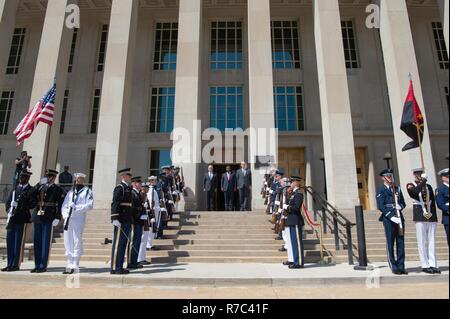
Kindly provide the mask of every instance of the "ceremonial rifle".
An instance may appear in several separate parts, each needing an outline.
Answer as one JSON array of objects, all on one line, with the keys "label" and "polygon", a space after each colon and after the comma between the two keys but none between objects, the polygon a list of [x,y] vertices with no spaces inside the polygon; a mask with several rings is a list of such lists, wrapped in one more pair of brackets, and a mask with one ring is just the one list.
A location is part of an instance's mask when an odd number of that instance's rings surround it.
[{"label": "ceremonial rifle", "polygon": [[[73,211],[73,207],[74,206],[70,207],[69,214],[64,225],[64,231],[68,231],[69,226],[69,222],[72,216]],[[76,179],[73,183],[72,192],[73,192],[72,197],[72,201],[71,201],[75,206],[76,194]]]},{"label": "ceremonial rifle", "polygon": [[397,192],[397,188],[395,184],[395,179],[393,174],[392,177],[392,181],[393,191],[394,203],[396,212],[396,216],[401,220],[401,222],[398,226],[399,234],[400,236],[404,236],[404,233],[403,222],[401,218],[401,213],[397,208],[399,205],[398,199],[399,193]]}]

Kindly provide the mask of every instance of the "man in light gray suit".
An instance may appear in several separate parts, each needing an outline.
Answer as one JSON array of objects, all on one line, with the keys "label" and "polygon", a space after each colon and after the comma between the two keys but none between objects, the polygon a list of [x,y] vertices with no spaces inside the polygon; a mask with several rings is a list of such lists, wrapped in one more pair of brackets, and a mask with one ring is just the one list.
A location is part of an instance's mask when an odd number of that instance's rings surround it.
[{"label": "man in light gray suit", "polygon": [[240,206],[240,211],[247,211],[248,209],[249,196],[252,185],[252,179],[251,172],[248,168],[248,167],[247,163],[243,162],[241,164],[241,169],[239,169],[236,173],[236,179],[237,187],[239,192]]}]

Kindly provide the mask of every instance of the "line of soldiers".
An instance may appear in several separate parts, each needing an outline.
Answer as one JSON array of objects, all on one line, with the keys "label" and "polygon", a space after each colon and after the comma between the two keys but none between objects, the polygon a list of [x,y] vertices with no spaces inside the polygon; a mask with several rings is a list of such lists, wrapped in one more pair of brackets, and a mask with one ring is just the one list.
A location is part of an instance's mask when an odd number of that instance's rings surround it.
[{"label": "line of soldiers", "polygon": [[[449,244],[449,169],[445,169],[439,172],[443,184],[435,191],[428,181],[424,169],[413,169],[414,182],[407,184],[407,190],[409,195],[413,201],[413,220],[415,224],[418,248],[423,272],[429,274],[439,274],[442,272],[438,269],[435,247],[435,240],[438,221],[437,208],[442,211],[442,223],[445,229],[447,237],[447,241]],[[389,265],[393,273],[397,275],[407,275],[408,273],[405,268],[405,220],[403,212],[406,207],[405,199],[400,186],[395,186],[394,172],[390,169],[382,171],[380,174],[383,184],[378,191],[377,196],[377,206],[381,213],[380,220],[384,226],[387,243],[387,257]]]},{"label": "line of soldiers", "polygon": [[[127,168],[118,172],[122,182],[114,190],[111,211],[111,218],[114,228],[114,235],[111,260],[111,275],[124,275],[129,274],[131,270],[141,269],[151,263],[146,260],[146,251],[159,249],[153,246],[153,239],[164,239],[163,230],[167,228],[168,222],[172,220],[174,212],[178,211],[178,206],[184,187],[184,181],[179,167],[164,166],[160,177],[152,176],[148,178],[148,183],[143,183],[142,176],[133,177],[131,169]],[[124,268],[125,255],[127,258],[127,268]]]},{"label": "line of soldiers", "polygon": [[282,264],[292,269],[299,269],[304,268],[305,262],[305,258],[303,236],[303,228],[305,224],[303,216],[301,212],[303,205],[303,195],[300,189],[301,176],[293,176],[289,178],[285,178],[282,171],[272,168],[270,174],[266,174],[264,184],[261,193],[267,206],[267,213],[272,215],[272,224],[274,224],[274,231],[278,236],[277,240],[283,240],[285,244],[278,250],[281,252],[287,252],[288,260]]}]

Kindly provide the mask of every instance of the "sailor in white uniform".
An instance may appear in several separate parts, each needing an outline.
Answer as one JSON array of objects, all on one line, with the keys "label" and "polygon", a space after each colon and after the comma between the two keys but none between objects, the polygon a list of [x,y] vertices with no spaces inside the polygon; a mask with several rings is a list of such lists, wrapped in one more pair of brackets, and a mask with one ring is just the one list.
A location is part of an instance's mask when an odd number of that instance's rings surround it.
[{"label": "sailor in white uniform", "polygon": [[75,185],[66,195],[62,208],[62,215],[64,219],[64,243],[66,251],[67,263],[67,267],[63,274],[72,274],[79,271],[79,266],[80,260],[83,254],[83,235],[87,213],[93,209],[93,194],[90,188],[84,185],[86,177],[86,175],[81,173],[74,174],[75,180]]}]

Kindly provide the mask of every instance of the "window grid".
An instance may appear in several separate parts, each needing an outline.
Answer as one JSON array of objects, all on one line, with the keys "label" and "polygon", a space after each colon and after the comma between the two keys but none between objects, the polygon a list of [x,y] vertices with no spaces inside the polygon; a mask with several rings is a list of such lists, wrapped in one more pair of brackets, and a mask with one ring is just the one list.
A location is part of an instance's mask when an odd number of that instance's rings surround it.
[{"label": "window grid", "polygon": [[156,28],[155,42],[154,59],[154,70],[176,70],[177,51],[178,37],[178,23],[157,23]]},{"label": "window grid", "polygon": [[67,111],[69,95],[69,90],[65,90],[63,104],[62,108],[62,112],[60,126],[60,134],[64,134],[65,126]]},{"label": "window grid", "polygon": [[243,68],[242,39],[242,22],[236,21],[217,21],[211,23],[211,70],[224,70],[241,69]]},{"label": "window grid", "polygon": [[5,74],[17,74],[19,70],[24,41],[26,32],[26,28],[15,28],[12,40],[9,56],[7,69]]},{"label": "window grid", "polygon": [[14,91],[5,91],[1,93],[0,106],[0,135],[7,135],[8,133],[8,129],[10,118],[14,97]]},{"label": "window grid", "polygon": [[88,184],[91,185],[93,184],[94,171],[95,165],[95,156],[96,152],[95,149],[89,149],[89,175]]},{"label": "window grid", "polygon": [[440,68],[446,70],[450,69],[449,68],[449,59],[448,55],[444,36],[443,31],[442,23],[440,22],[432,22],[432,26],[434,38],[436,46],[437,54]]},{"label": "window grid", "polygon": [[171,154],[171,150],[165,149],[151,149],[150,152],[150,159],[149,176],[159,176],[160,170],[162,166],[168,165],[172,165]]},{"label": "window grid", "polygon": [[300,58],[299,39],[298,26],[296,21],[271,21],[272,47],[273,69],[300,69]]},{"label": "window grid", "polygon": [[231,86],[227,87],[210,87],[210,127],[220,129],[218,130],[224,131],[227,129],[231,129],[244,128],[243,93],[242,87],[234,87]]},{"label": "window grid", "polygon": [[343,40],[344,50],[346,65],[347,69],[354,69],[359,68],[358,50],[357,45],[355,31],[353,21],[349,20],[341,21]]},{"label": "window grid", "polygon": [[76,27],[73,32],[73,34],[71,46],[69,61],[68,69],[68,73],[71,73],[73,69],[73,65],[74,61],[75,53],[76,46],[78,34],[78,30]]},{"label": "window grid", "polygon": [[305,129],[304,109],[303,100],[303,91],[301,86],[293,87],[295,86],[276,86],[274,89],[275,122],[275,127],[280,131],[304,131]]},{"label": "window grid", "polygon": [[175,87],[164,87],[160,88],[152,88],[152,94],[150,110],[150,124],[149,133],[169,133],[173,131],[174,125],[175,94]]},{"label": "window grid", "polygon": [[106,55],[107,43],[108,37],[109,25],[106,24],[102,26],[101,38],[100,43],[98,56],[97,71],[101,73],[104,69],[105,59]]},{"label": "window grid", "polygon": [[95,89],[94,95],[92,112],[91,123],[90,132],[91,134],[95,134],[97,133],[98,119],[100,108],[101,93],[101,89]]}]

